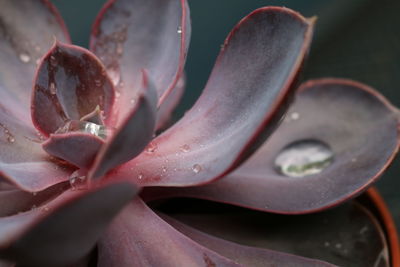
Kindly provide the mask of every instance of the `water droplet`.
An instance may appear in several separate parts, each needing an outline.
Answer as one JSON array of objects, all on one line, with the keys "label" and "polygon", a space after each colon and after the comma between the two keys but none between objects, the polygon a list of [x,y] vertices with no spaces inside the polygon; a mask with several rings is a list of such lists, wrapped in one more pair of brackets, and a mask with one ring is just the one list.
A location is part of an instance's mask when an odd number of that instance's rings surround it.
[{"label": "water droplet", "polygon": [[298,120],[300,118],[300,114],[296,112],[292,112],[290,115],[290,119],[293,120]]},{"label": "water droplet", "polygon": [[52,67],[56,67],[58,64],[56,57],[53,55],[51,55],[50,58],[50,64]]},{"label": "water droplet", "polygon": [[109,68],[107,71],[110,78],[114,85],[115,86],[117,86],[119,84],[120,80],[120,73],[119,69],[115,68]]},{"label": "water droplet", "polygon": [[98,87],[100,87],[102,84],[101,80],[97,79],[95,81],[95,85]]},{"label": "water droplet", "polygon": [[135,99],[131,99],[130,102],[132,105],[135,104],[136,100]]},{"label": "water droplet", "polygon": [[180,147],[180,149],[182,152],[186,152],[185,153],[190,151],[190,146],[188,144],[184,144],[184,145]]},{"label": "water droplet", "polygon": [[165,172],[163,173],[167,172],[167,169],[164,165],[162,168],[162,172]]},{"label": "water droplet", "polygon": [[7,141],[11,143],[14,143],[15,142],[15,138],[11,135],[10,134],[7,138]]},{"label": "water droplet", "polygon": [[22,53],[19,55],[20,60],[25,63],[28,63],[31,59],[31,58],[28,54]]},{"label": "water droplet", "polygon": [[118,42],[116,49],[117,56],[118,55],[122,55],[123,53],[123,44],[119,43]]},{"label": "water droplet", "polygon": [[115,97],[118,99],[121,95],[122,94],[118,91],[115,92]]},{"label": "water droplet", "polygon": [[42,211],[46,212],[49,211],[49,207],[48,206],[44,206],[43,208],[42,206]]},{"label": "water droplet", "polygon": [[56,94],[57,89],[55,83],[51,82],[49,88],[51,94],[54,95]]},{"label": "water droplet", "polygon": [[201,165],[197,164],[194,164],[192,167],[192,171],[197,174],[198,173],[202,170],[202,169]]},{"label": "water droplet", "polygon": [[178,34],[182,34],[183,31],[181,26],[180,26],[177,28],[177,32]]},{"label": "water droplet", "polygon": [[144,175],[140,173],[138,176],[138,178],[139,180],[143,179]]},{"label": "water droplet", "polygon": [[87,179],[86,181],[86,176],[82,174],[80,170],[78,170],[71,174],[69,181],[71,186],[71,190],[84,190],[88,188]]},{"label": "water droplet", "polygon": [[60,133],[75,132],[82,132],[91,134],[99,137],[105,139],[111,134],[112,130],[103,125],[99,125],[91,122],[83,121],[72,120],[67,122],[64,126],[60,127],[55,133],[62,134]]},{"label": "water droplet", "polygon": [[278,171],[282,174],[289,177],[301,177],[319,173],[322,171],[332,163],[334,156],[333,152],[328,145],[320,141],[314,140],[304,140],[300,141],[297,141],[285,147],[278,155],[275,160],[275,165]]},{"label": "water droplet", "polygon": [[146,149],[146,152],[151,153],[155,152],[158,148],[157,144],[156,144],[152,142],[151,144],[150,142]]}]

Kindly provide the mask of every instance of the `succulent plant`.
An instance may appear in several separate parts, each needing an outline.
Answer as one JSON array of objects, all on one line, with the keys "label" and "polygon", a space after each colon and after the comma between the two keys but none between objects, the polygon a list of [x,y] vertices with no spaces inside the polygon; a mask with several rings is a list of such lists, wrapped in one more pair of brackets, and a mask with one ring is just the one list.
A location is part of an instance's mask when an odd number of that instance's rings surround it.
[{"label": "succulent plant", "polygon": [[[109,0],[96,19],[91,37],[90,50],[72,45],[66,27],[54,6],[46,0],[0,0],[0,254],[0,266],[331,266],[339,265],[378,266],[395,265],[398,245],[390,217],[375,190],[352,201],[378,179],[394,158],[399,146],[398,127],[400,112],[381,95],[366,85],[350,80],[329,78],[309,81],[299,85],[299,76],[310,46],[315,18],[308,19],[288,8],[264,7],[256,10],[239,22],[226,39],[206,87],[197,102],[179,121],[168,127],[172,112],[181,98],[185,85],[184,66],[191,33],[187,0]],[[210,206],[210,202],[192,200],[188,206],[188,198],[209,200],[226,204]],[[181,210],[167,211],[181,206]]]}]

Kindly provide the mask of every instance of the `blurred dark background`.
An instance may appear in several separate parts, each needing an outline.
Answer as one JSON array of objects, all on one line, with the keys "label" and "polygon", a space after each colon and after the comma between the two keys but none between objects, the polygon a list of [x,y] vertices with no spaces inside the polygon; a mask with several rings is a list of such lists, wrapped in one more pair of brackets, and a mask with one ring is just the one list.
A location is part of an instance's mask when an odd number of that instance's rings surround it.
[{"label": "blurred dark background", "polygon": [[[181,114],[192,105],[199,95],[206,82],[222,43],[233,26],[243,17],[256,8],[269,5],[285,6],[301,12],[305,16],[318,15],[317,27],[308,63],[304,75],[304,79],[323,77],[341,77],[354,79],[371,85],[388,98],[391,102],[400,107],[400,14],[400,1],[396,0],[302,0],[189,0],[192,20],[192,39],[186,69],[188,81],[187,88],[183,101],[177,112]],[[87,47],[91,25],[95,17],[106,0],[53,0],[54,4],[58,7],[64,18],[69,29],[74,43],[83,46]],[[384,196],[400,229],[400,156],[377,184],[381,192]]]}]

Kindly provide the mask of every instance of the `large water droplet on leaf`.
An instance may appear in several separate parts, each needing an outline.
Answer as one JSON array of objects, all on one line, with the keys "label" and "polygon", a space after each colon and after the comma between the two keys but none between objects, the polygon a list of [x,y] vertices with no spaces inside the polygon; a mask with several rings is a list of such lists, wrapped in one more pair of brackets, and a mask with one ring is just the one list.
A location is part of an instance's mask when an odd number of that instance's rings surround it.
[{"label": "large water droplet on leaf", "polygon": [[66,123],[63,127],[59,128],[56,132],[58,134],[70,132],[79,132],[88,133],[99,137],[105,139],[109,134],[110,130],[105,127],[106,126],[96,124],[91,122],[74,120],[71,120]]},{"label": "large water droplet on leaf", "polygon": [[275,160],[275,165],[280,174],[291,177],[301,177],[319,173],[322,171],[332,163],[334,156],[333,152],[327,144],[317,140],[301,140],[290,144],[284,148],[278,155]]}]

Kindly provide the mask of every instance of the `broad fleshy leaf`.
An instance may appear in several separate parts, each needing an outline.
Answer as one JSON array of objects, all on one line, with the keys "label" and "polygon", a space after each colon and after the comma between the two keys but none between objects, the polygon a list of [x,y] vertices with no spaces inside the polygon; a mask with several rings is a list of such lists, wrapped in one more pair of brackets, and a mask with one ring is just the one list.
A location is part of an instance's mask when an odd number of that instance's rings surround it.
[{"label": "broad fleshy leaf", "polygon": [[42,145],[44,150],[51,155],[66,161],[80,168],[85,169],[89,169],[101,147],[105,144],[105,141],[99,137],[89,133],[73,132],[62,134],[51,134],[49,138]]},{"label": "broad fleshy leaf", "polygon": [[93,53],[83,48],[55,42],[53,46],[42,60],[39,66],[34,84],[34,88],[32,96],[32,119],[37,129],[47,136],[55,132],[66,124],[69,120],[79,120],[99,108],[100,109],[107,125],[112,117],[111,110],[114,100],[114,88],[111,81],[106,74],[106,69]]},{"label": "broad fleshy leaf", "polygon": [[[67,179],[70,171],[55,163],[41,148],[39,143],[43,141],[41,135],[36,133],[31,121],[30,112],[31,90],[37,62],[51,46],[55,37],[65,42],[69,42],[69,37],[63,22],[55,8],[47,1],[34,1],[28,0],[16,1],[0,0],[0,119],[0,176],[9,180],[24,190],[33,191],[38,191]],[[27,27],[27,25],[35,25],[35,27]]]},{"label": "broad fleshy leaf", "polygon": [[[302,86],[294,104],[290,109],[285,120],[267,142],[242,166],[236,171],[214,183],[200,187],[174,189],[166,194],[201,198],[228,203],[255,209],[283,213],[303,213],[323,209],[342,202],[357,195],[378,179],[394,158],[399,145],[398,122],[395,111],[388,101],[370,88],[362,84],[347,80],[335,79],[324,79],[307,82]],[[329,147],[333,154],[333,162],[319,173],[298,177],[288,177],[280,172],[276,164],[276,160],[281,151],[290,144],[303,140],[308,141],[321,141]],[[312,154],[303,156],[295,153],[292,157],[312,158]],[[319,166],[310,164],[309,171]],[[315,154],[319,154],[319,150],[310,150]]]},{"label": "broad fleshy leaf", "polygon": [[236,166],[264,136],[274,129],[292,93],[298,72],[301,67],[311,39],[313,19],[307,20],[297,13],[286,8],[269,7],[256,10],[238,24],[227,38],[204,92],[192,109],[175,125],[152,141],[147,151],[117,170],[114,175],[128,177],[143,185],[182,186],[206,183],[222,176]]},{"label": "broad fleshy leaf", "polygon": [[30,211],[7,217],[0,218],[0,257],[11,260],[23,265],[36,266],[64,266],[76,262],[89,253],[108,224],[118,212],[138,191],[130,184],[125,182],[111,184],[89,191],[68,191],[49,203]]},{"label": "broad fleshy leaf", "polygon": [[[1,0],[0,3],[0,76],[0,105],[2,109],[10,110],[18,119],[24,121],[26,124],[31,125],[30,111],[30,100],[32,84],[37,62],[46,52],[51,47],[55,37],[65,42],[69,42],[69,35],[62,20],[54,6],[48,1],[41,1],[25,0],[17,1]],[[29,27],[29,25],[34,25],[34,27]]]},{"label": "broad fleshy leaf", "polygon": [[69,188],[69,182],[65,182],[53,186],[45,190],[35,193],[26,192],[12,186],[6,190],[0,190],[0,204],[1,202],[0,211],[0,217],[9,216],[32,209],[32,207],[39,206],[44,203],[59,195],[64,191]]},{"label": "broad fleshy leaf", "polygon": [[[249,210],[227,205],[197,200],[176,199],[160,209],[179,221],[195,228],[210,235],[244,245],[274,250],[328,262],[340,266],[364,267],[369,266],[390,266],[390,260],[387,241],[382,226],[367,208],[356,201],[350,202],[335,208],[322,212],[303,215],[280,215]],[[186,204],[182,206],[182,200]],[[193,239],[198,240],[189,234]]]},{"label": "broad fleshy leaf", "polygon": [[167,128],[171,122],[172,118],[172,114],[174,110],[178,105],[184,93],[185,89],[186,80],[185,75],[182,75],[175,87],[167,97],[163,103],[161,104],[157,113],[157,119],[156,130],[163,130]]},{"label": "broad fleshy leaf", "polygon": [[157,102],[158,100],[157,91],[153,82],[144,70],[143,72],[142,79],[142,88],[136,99],[134,99],[132,104],[134,107],[123,123],[121,123],[112,137],[103,147],[97,156],[96,160],[92,169],[92,178],[98,178],[103,176],[106,172],[115,167],[130,160],[142,152],[143,150],[153,137],[155,129],[156,121]]},{"label": "broad fleshy leaf", "polygon": [[238,266],[236,263],[196,243],[179,232],[159,217],[144,204],[140,199],[137,199],[125,208],[112,223],[99,242],[98,247],[98,265],[99,267],[158,266]]},{"label": "broad fleshy leaf", "polygon": [[197,230],[167,216],[162,216],[162,218],[179,231],[201,245],[226,257],[244,266],[256,266],[265,267],[286,266],[307,267],[318,266],[333,267],[335,265],[313,259],[309,259],[289,254],[271,250],[241,245],[225,240],[212,236]]},{"label": "broad fleshy leaf", "polygon": [[90,47],[101,59],[105,64],[110,75],[113,79],[114,83],[120,89],[121,97],[118,101],[120,107],[120,111],[123,115],[129,113],[130,99],[136,96],[140,89],[141,77],[141,69],[147,69],[150,75],[154,78],[161,104],[175,86],[182,74],[190,39],[190,19],[189,10],[186,0],[109,0],[100,13],[93,28],[91,43]]},{"label": "broad fleshy leaf", "polygon": [[21,189],[27,191],[35,192],[44,190],[46,188],[59,183],[68,179],[69,175],[74,171],[70,166],[65,164],[47,154],[42,148],[41,144],[44,140],[44,137],[36,132],[31,126],[24,125],[24,122],[20,120],[6,110],[0,110],[0,177],[4,178]]}]

